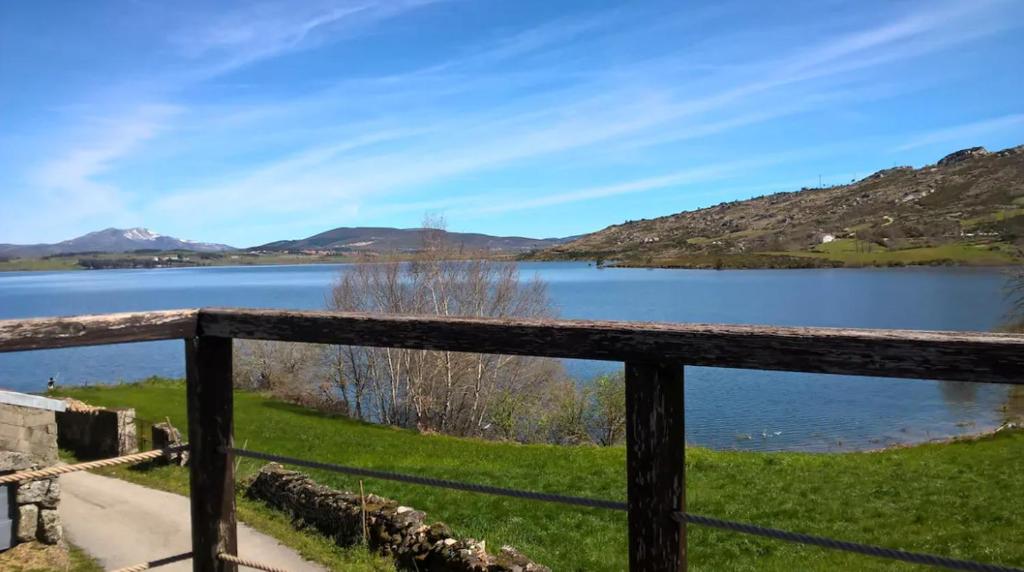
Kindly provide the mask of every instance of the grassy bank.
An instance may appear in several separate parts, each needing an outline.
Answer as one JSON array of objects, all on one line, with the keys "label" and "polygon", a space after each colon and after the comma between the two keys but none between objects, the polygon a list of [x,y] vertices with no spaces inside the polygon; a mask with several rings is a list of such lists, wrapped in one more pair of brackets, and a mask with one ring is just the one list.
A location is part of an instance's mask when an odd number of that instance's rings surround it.
[{"label": "grassy bank", "polygon": [[[1024,565],[1024,545],[1020,541],[1020,496],[1024,488],[1024,432],[1003,432],[998,435],[950,444],[931,444],[879,452],[832,454],[722,452],[688,448],[688,505],[692,512],[839,538],[1005,564]],[[241,391],[236,394],[236,445],[297,457],[534,490],[613,499],[625,499],[624,448],[566,447],[488,442],[417,433],[329,416]],[[626,564],[625,518],[622,514],[368,480],[367,490],[424,510],[433,518],[451,524],[459,534],[485,539],[492,548],[509,543],[556,570],[622,570]],[[689,545],[692,570],[914,570],[909,566],[691,526]],[[67,389],[61,392],[94,404],[134,407],[141,418],[160,419],[168,415],[179,428],[185,425],[185,395],[182,383],[156,380],[136,385]],[[184,490],[188,476],[178,468],[147,472],[119,470],[131,479],[173,490]],[[290,534],[280,516],[253,503],[242,503],[242,519],[262,519]],[[352,491],[358,483],[342,476],[311,472],[320,482]],[[302,534],[313,545],[308,554],[329,551],[329,541]],[[260,465],[243,459],[239,472],[250,475]],[[342,551],[333,553],[333,565],[358,555]],[[351,569],[373,569],[377,563],[365,562]]]},{"label": "grassy bank", "polygon": [[934,246],[922,246],[891,249],[875,243],[843,238],[807,250],[759,251],[740,253],[674,252],[652,255],[641,252],[627,253],[578,253],[568,257],[543,252],[523,257],[523,259],[552,261],[559,260],[599,261],[610,266],[629,267],[711,269],[784,269],[799,268],[925,266],[961,266],[984,267],[1017,265],[1024,262],[1024,253],[1020,246],[1005,242],[960,242]]}]

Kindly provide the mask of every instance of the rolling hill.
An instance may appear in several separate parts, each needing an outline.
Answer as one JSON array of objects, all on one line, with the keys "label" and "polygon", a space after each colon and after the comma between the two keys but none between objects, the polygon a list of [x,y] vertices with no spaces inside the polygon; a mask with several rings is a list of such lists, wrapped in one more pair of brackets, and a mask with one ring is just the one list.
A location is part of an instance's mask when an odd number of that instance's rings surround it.
[{"label": "rolling hill", "polygon": [[994,153],[979,147],[957,151],[923,168],[901,167],[886,169],[846,185],[778,193],[652,219],[625,222],[548,249],[536,255],[543,259],[588,259],[628,266],[731,267],[796,267],[925,264],[966,264],[995,265],[1021,263],[1024,255],[1024,145]]},{"label": "rolling hill", "polygon": [[126,229],[108,228],[54,244],[34,244],[28,245],[0,244],[0,256],[14,258],[27,258],[78,253],[120,253],[141,250],[153,250],[157,251],[182,250],[201,252],[222,252],[234,250],[233,247],[222,244],[195,242],[157,234],[143,228],[132,228]]},{"label": "rolling hill", "polygon": [[[340,227],[302,239],[277,241],[250,248],[250,251],[296,252],[313,250],[318,251],[332,251],[337,253],[362,252],[410,252],[422,249],[424,242],[424,229],[418,228],[403,229],[386,227]],[[511,252],[517,253],[546,248],[575,238],[560,239],[556,238],[542,239],[494,236],[477,233],[463,233],[443,231],[431,231],[442,233],[448,244],[470,251]]]}]

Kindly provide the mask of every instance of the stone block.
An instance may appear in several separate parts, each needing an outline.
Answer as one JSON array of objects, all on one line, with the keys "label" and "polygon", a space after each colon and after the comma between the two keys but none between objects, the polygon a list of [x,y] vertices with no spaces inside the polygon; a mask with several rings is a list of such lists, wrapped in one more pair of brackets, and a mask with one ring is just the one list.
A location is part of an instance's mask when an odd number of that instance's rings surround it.
[{"label": "stone block", "polygon": [[32,503],[40,504],[47,508],[55,508],[59,502],[60,491],[58,479],[52,479],[38,480],[21,483],[18,487],[16,498],[16,503],[20,505]]},{"label": "stone block", "polygon": [[44,427],[49,424],[54,422],[54,412],[46,410],[39,410],[28,408],[21,408],[25,411],[22,415],[22,425],[28,427]]},{"label": "stone block", "polygon": [[19,451],[0,451],[0,474],[29,469],[37,466],[37,460],[31,455],[27,453]]},{"label": "stone block", "polygon": [[39,524],[37,537],[40,542],[51,545],[59,543],[63,537],[63,533],[58,511],[51,509],[44,509],[39,512]]},{"label": "stone block", "polygon": [[36,480],[20,483],[17,487],[16,500],[16,504],[21,505],[26,504],[39,503],[45,495],[49,487],[49,482],[45,480]]},{"label": "stone block", "polygon": [[[151,428],[151,438],[154,449],[164,449],[181,445],[183,444],[181,432],[168,422],[154,424]],[[188,461],[188,451],[184,450],[156,460],[157,464],[171,463],[183,466],[187,465]]]},{"label": "stone block", "polygon": [[36,539],[39,519],[39,508],[35,505],[23,505],[18,507],[18,511],[15,537],[20,542],[28,542]]}]

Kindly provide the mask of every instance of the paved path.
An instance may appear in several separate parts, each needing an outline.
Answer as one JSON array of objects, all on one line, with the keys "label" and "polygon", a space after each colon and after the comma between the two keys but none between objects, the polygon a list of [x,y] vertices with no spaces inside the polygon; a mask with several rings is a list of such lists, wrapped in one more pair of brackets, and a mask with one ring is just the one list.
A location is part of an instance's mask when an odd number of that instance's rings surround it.
[{"label": "paved path", "polygon": [[[189,502],[186,497],[152,489],[124,481],[83,472],[64,474],[60,477],[61,493],[60,511],[66,536],[70,541],[98,559],[105,568],[110,570],[190,551],[190,529]],[[239,523],[239,553],[242,557],[260,561],[292,571],[322,571],[326,569],[302,559],[295,551],[282,545],[270,537]],[[162,571],[190,571],[192,567],[190,560],[156,569]]]}]

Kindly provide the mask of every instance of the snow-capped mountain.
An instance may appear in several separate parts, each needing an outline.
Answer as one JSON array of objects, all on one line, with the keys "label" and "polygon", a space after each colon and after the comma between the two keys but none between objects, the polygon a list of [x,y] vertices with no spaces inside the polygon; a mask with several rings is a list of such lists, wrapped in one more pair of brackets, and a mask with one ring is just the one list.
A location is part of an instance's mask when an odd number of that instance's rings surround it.
[{"label": "snow-capped mountain", "polygon": [[33,257],[60,254],[91,252],[126,252],[138,250],[187,250],[201,252],[218,252],[234,250],[230,245],[198,242],[161,235],[144,228],[137,227],[126,229],[110,228],[89,233],[79,237],[53,244],[16,245],[8,244],[0,244],[0,255],[11,257]]}]

